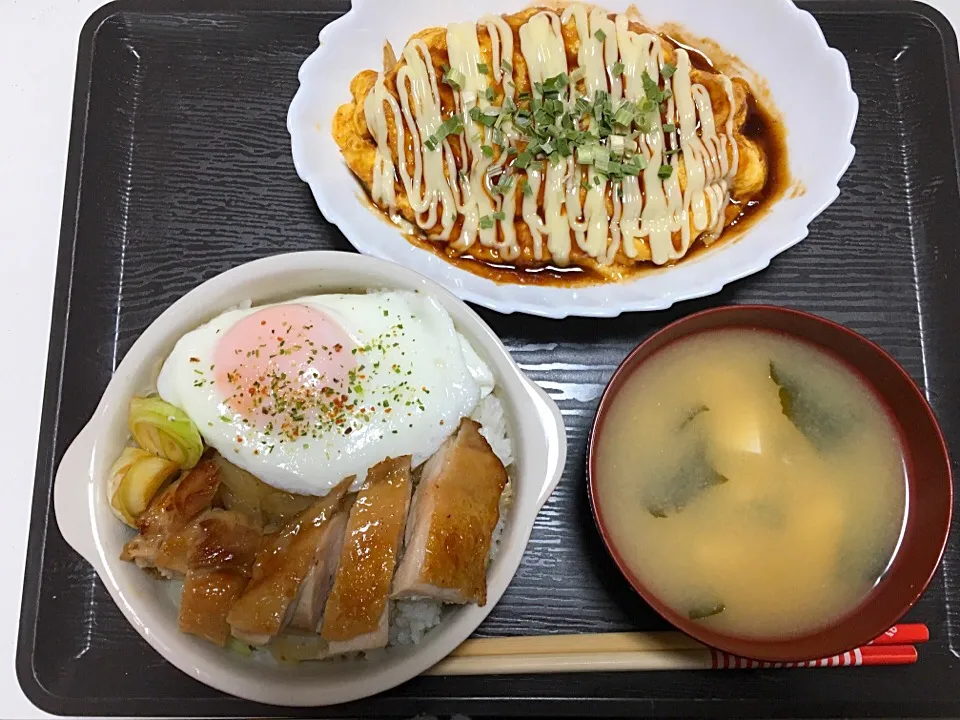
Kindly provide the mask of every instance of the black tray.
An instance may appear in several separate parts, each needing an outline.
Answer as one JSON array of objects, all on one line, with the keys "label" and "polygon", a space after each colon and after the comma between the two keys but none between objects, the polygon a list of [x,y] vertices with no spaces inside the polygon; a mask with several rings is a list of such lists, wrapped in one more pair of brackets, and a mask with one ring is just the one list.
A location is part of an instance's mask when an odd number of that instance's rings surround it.
[{"label": "black tray", "polygon": [[[240,701],[209,689],[168,665],[126,622],[87,563],[70,550],[58,532],[51,507],[52,475],[66,446],[89,418],[118,361],[141,331],[174,300],[204,280],[242,262],[285,251],[321,248],[352,250],[338,231],[323,220],[292,166],[284,118],[302,60],[315,48],[318,30],[346,10],[346,3],[329,0],[124,0],[97,11],[81,34],[49,359],[17,658],[18,676],[26,695],[44,710],[62,714],[232,716],[281,714],[288,711]],[[883,345],[925,388],[951,445],[960,453],[960,368],[955,333],[960,305],[960,202],[956,135],[950,119],[960,117],[960,65],[955,34],[943,17],[920,3],[849,0],[809,3],[832,45],[846,53],[861,103],[856,159],[842,184],[841,198],[812,225],[810,238],[774,261],[772,267],[709,298],[657,313],[627,315],[617,319],[552,321],[480,311],[528,373],[559,402],[568,427],[569,457],[564,478],[539,517],[519,572],[477,635],[663,629],[664,623],[629,590],[602,549],[587,507],[583,460],[587,433],[604,383],[627,352],[652,331],[687,313],[718,304],[758,302],[795,306],[839,320]],[[321,711],[289,711],[300,716],[411,716],[417,713],[489,715],[686,716],[960,716],[960,587],[960,534],[953,534],[943,568],[908,619],[929,624],[933,636],[914,667],[814,671],[678,672],[416,679],[377,698]]]}]

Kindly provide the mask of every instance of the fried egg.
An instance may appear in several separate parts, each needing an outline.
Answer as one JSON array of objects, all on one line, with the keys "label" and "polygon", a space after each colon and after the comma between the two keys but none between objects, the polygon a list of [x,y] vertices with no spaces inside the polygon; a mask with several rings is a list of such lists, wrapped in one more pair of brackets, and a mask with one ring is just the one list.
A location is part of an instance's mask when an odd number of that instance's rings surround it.
[{"label": "fried egg", "polygon": [[296,493],[322,496],[347,476],[355,476],[358,488],[370,468],[388,457],[412,455],[415,466],[431,456],[494,387],[493,375],[438,302],[424,293],[384,291],[365,294],[334,294],[305,297],[279,304],[228,311],[182,337],[162,366],[157,385],[162,399],[183,409],[196,424],[205,441],[229,460],[275,488]]}]

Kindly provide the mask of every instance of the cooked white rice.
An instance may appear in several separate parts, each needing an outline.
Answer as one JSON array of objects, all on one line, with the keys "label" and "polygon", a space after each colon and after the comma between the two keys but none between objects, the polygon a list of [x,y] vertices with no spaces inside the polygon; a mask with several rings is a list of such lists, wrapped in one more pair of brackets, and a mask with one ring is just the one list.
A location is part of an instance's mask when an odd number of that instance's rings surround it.
[{"label": "cooked white rice", "polygon": [[431,600],[398,600],[393,603],[391,615],[389,645],[407,645],[419,643],[426,632],[440,622],[443,609],[441,602]]}]

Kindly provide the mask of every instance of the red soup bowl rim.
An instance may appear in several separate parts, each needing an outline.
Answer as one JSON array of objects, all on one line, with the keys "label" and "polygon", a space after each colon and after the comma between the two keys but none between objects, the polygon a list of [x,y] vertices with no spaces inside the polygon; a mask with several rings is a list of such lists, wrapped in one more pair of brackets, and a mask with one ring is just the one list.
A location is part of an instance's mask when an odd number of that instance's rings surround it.
[{"label": "red soup bowl rim", "polygon": [[[622,574],[642,599],[674,626],[707,645],[735,655],[771,662],[798,662],[840,655],[870,641],[895,624],[919,599],[936,572],[946,547],[952,514],[953,493],[950,461],[942,431],[926,398],[906,371],[880,346],[838,323],[806,312],[772,305],[731,305],[709,309],[681,318],[653,334],[636,347],[618,367],[604,390],[592,428],[588,446],[587,464],[588,488],[593,516],[605,546]],[[854,611],[815,631],[782,638],[743,637],[717,631],[705,623],[694,621],[667,606],[627,566],[607,529],[596,496],[595,446],[606,416],[623,383],[648,359],[673,342],[704,331],[728,328],[749,328],[780,332],[826,351],[860,374],[863,366],[828,344],[810,338],[806,332],[817,326],[841,339],[835,344],[852,343],[876,357],[875,367],[886,366],[900,382],[907,396],[896,403],[890,399],[896,395],[887,393],[866,378],[868,384],[888,408],[899,427],[908,464],[907,514],[904,533],[890,566],[875,588]],[[902,569],[896,577],[910,572],[910,580],[897,597],[875,612],[870,609],[881,590],[892,581],[894,565],[911,560],[910,554],[903,555],[909,538],[926,556],[925,567],[912,570]],[[942,495],[931,499],[926,491],[921,502],[917,497],[916,484],[920,482],[912,470],[914,456],[930,458],[940,473]],[[931,430],[924,438],[927,449],[908,443],[907,432],[892,409],[911,404],[919,411]],[[936,527],[924,526],[928,540],[909,532],[917,517],[932,502],[942,502],[945,510],[934,509]],[[765,315],[778,321],[767,324],[759,322],[754,318]],[[706,319],[719,320],[716,324],[702,327]]]}]

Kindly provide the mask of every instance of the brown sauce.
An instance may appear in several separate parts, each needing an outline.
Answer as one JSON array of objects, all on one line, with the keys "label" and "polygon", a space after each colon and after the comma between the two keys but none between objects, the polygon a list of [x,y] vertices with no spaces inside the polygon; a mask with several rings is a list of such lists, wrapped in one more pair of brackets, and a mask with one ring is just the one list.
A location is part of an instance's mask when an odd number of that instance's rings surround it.
[{"label": "brown sauce", "polygon": [[431,241],[417,235],[406,234],[407,239],[418,247],[425,249],[449,262],[460,269],[501,284],[531,285],[545,287],[579,287],[600,284],[607,282],[606,278],[591,269],[578,266],[561,267],[550,265],[540,268],[518,268],[511,265],[490,263],[476,259],[468,255],[461,255],[447,245],[445,241]]},{"label": "brown sauce", "polygon": [[659,32],[660,36],[675,47],[687,51],[693,68],[699,70],[710,73],[715,73],[719,72],[711,59],[702,51],[693,46],[682,41],[675,36],[664,32]]}]

